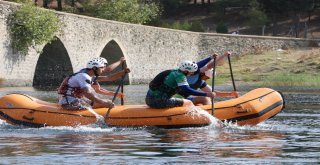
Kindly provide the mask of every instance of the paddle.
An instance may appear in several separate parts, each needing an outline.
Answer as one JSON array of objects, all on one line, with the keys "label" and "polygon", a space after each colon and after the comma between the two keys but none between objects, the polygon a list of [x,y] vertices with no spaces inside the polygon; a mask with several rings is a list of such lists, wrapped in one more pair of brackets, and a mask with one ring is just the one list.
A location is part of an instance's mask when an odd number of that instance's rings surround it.
[{"label": "paddle", "polygon": [[236,88],[233,75],[232,66],[231,65],[230,54],[228,54],[228,58],[230,73],[233,85],[234,92],[235,90],[236,92]]},{"label": "paddle", "polygon": [[[214,92],[214,88],[215,76],[216,62],[216,54],[212,55],[215,57],[213,57],[214,63],[212,77],[212,92]],[[212,108],[212,115],[214,115],[214,97],[211,97],[212,105],[211,110]]]},{"label": "paddle", "polygon": [[[121,93],[124,93],[124,84],[122,81],[121,86]],[[124,99],[125,98],[121,97],[121,105],[124,105]],[[123,62],[122,65],[122,71],[125,67],[125,62]],[[123,75],[122,79],[124,79],[125,75]]]},{"label": "paddle", "polygon": [[[120,88],[124,83],[125,75],[126,77],[127,72],[125,72],[124,76],[122,78],[118,87],[114,96],[112,100],[112,104],[114,102],[116,97],[119,92]],[[112,108],[109,108],[106,114],[106,118],[110,117],[109,116],[109,114]]]}]

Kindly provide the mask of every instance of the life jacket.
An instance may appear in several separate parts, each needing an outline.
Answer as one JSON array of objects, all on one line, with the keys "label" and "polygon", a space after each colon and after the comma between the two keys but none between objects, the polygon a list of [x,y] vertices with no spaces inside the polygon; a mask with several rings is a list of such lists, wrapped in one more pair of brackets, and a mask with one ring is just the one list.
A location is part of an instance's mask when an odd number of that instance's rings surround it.
[{"label": "life jacket", "polygon": [[149,84],[149,88],[152,90],[156,90],[160,88],[164,82],[165,78],[170,74],[172,70],[166,70],[162,72],[157,75]]},{"label": "life jacket", "polygon": [[165,84],[164,83],[165,78],[174,70],[166,70],[162,72],[157,75],[149,84],[149,88],[152,90],[157,90],[165,93],[170,97],[177,93],[180,90],[177,88],[172,88],[168,86]]},{"label": "life jacket", "polygon": [[[79,98],[83,97],[83,95],[82,90],[78,87],[70,87],[68,84],[69,80],[71,77],[76,75],[78,73],[74,73],[74,74],[68,76],[64,78],[63,82],[60,85],[57,90],[58,94],[60,94],[66,96],[74,96]],[[68,90],[72,91],[71,92],[71,94],[67,94]]]}]

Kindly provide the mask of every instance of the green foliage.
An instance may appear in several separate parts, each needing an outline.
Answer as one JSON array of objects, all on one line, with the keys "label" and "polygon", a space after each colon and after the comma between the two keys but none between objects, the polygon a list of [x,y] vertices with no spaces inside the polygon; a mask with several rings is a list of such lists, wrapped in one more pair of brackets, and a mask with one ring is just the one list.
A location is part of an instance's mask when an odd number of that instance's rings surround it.
[{"label": "green foliage", "polygon": [[177,21],[172,24],[163,24],[160,26],[167,28],[182,30],[189,31],[200,32],[204,32],[204,29],[201,23],[199,22],[191,22],[185,21],[183,22]]},{"label": "green foliage", "polygon": [[202,24],[203,23],[198,22],[195,22],[191,23],[191,26],[190,31],[199,32],[204,32],[204,28]]},{"label": "green foliage", "polygon": [[226,23],[220,22],[217,24],[216,31],[218,33],[222,33],[227,34],[228,33],[228,29],[226,25],[224,24]]},{"label": "green foliage", "polygon": [[267,15],[262,11],[262,7],[260,7],[260,4],[255,0],[253,0],[249,3],[250,7],[248,11],[242,13],[242,15],[249,20],[245,23],[248,25],[252,27],[260,27],[266,24],[268,20]]},{"label": "green foliage", "polygon": [[165,15],[171,15],[175,14],[180,11],[178,10],[180,9],[187,5],[190,1],[188,0],[158,0],[162,7]]},{"label": "green foliage", "polygon": [[141,3],[140,4],[138,0],[115,0],[117,1],[109,0],[98,0],[90,4],[86,4],[84,7],[84,10],[89,13],[91,13],[91,16],[110,20],[114,20],[124,22],[140,24],[146,24],[156,19],[160,16],[161,11],[159,5],[155,3]]},{"label": "green foliage", "polygon": [[70,5],[65,5],[62,10],[65,12],[69,13],[73,13],[77,14],[78,9],[76,7],[68,6]]},{"label": "green foliage", "polygon": [[11,14],[8,20],[8,24],[10,28],[11,38],[11,44],[14,50],[26,54],[30,46],[34,46],[49,43],[55,39],[55,36],[58,31],[60,26],[60,22],[56,15],[51,11],[41,9],[36,7],[29,4],[25,4],[21,6],[20,5],[19,9]]}]

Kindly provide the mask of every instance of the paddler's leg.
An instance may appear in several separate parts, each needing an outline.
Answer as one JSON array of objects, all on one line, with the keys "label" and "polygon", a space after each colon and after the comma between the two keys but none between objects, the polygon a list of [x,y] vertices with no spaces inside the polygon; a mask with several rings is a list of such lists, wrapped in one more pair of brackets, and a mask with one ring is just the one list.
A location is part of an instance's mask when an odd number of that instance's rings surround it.
[{"label": "paddler's leg", "polygon": [[147,96],[146,101],[147,105],[151,107],[151,108],[155,108],[159,109],[164,108],[168,108],[184,106],[192,106],[193,104],[190,100],[178,98],[158,98],[152,97],[154,98],[148,97]]},{"label": "paddler's leg", "polygon": [[114,107],[114,102],[113,104],[111,100],[103,99],[101,99],[101,102],[100,103],[96,102],[91,103],[91,105],[93,109],[98,108],[110,108]]},{"label": "paddler's leg", "polygon": [[192,101],[194,105],[200,105],[198,104],[207,105],[211,104],[211,101],[209,97],[197,96],[193,96],[195,97],[192,97],[191,101]]},{"label": "paddler's leg", "polygon": [[183,99],[183,105],[181,106],[188,107],[194,106],[193,102],[189,100],[185,99]]}]

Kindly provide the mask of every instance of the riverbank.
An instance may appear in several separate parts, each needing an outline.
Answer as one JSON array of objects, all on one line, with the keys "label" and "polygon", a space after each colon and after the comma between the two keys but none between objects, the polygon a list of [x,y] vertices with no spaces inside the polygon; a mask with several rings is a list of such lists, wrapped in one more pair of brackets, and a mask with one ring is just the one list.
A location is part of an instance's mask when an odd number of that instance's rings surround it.
[{"label": "riverbank", "polygon": [[[232,56],[231,60],[233,73],[236,83],[242,86],[252,86],[291,87],[296,87],[300,88],[307,87],[312,89],[320,86],[320,77],[317,76],[320,70],[320,49],[304,49],[294,50],[288,49],[290,50],[281,50],[261,52],[255,52],[251,54],[247,54],[236,56]],[[218,66],[217,69],[218,76],[216,78],[216,84],[220,84],[231,83],[230,72],[229,67],[227,59],[223,66]]]}]

